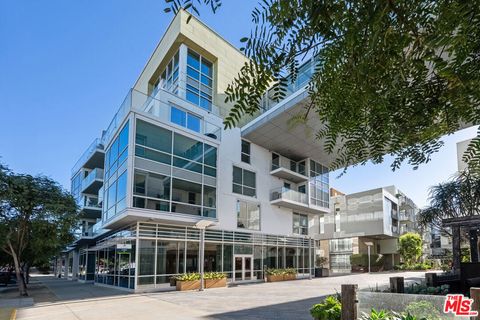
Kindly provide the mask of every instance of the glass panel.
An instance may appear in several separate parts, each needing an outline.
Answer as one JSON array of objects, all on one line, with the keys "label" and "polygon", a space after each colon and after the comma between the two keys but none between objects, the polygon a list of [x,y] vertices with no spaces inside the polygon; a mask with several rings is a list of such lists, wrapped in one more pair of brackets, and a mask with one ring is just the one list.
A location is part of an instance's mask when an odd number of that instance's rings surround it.
[{"label": "glass panel", "polygon": [[204,163],[212,167],[216,167],[217,157],[217,148],[214,147],[207,144],[205,144],[204,147]]},{"label": "glass panel", "polygon": [[125,172],[118,178],[117,183],[117,193],[116,197],[117,201],[123,200],[126,196],[126,192],[127,176],[126,172]]},{"label": "glass panel", "polygon": [[148,123],[137,119],[136,138],[136,143],[145,146],[158,150],[166,152],[171,153],[172,146],[171,141],[172,133],[168,130]]},{"label": "glass panel", "polygon": [[201,72],[206,75],[212,78],[213,71],[212,68],[212,64],[208,61],[203,58],[202,57],[202,61]]},{"label": "glass panel", "polygon": [[191,130],[198,132],[200,132],[201,124],[201,122],[200,118],[189,113],[187,116],[187,128],[189,128]]},{"label": "glass panel", "polygon": [[172,180],[172,201],[198,205],[201,205],[202,197],[201,199],[202,186],[199,184],[174,178]]},{"label": "glass panel", "polygon": [[247,280],[251,279],[252,274],[252,270],[251,266],[252,262],[252,258],[250,257],[244,257],[244,261],[245,275],[245,280]]},{"label": "glass panel", "polygon": [[198,243],[192,242],[188,241],[190,242],[187,242],[186,265],[186,272],[198,272],[198,259],[199,247]]},{"label": "glass panel", "polygon": [[189,90],[187,90],[186,93],[186,99],[191,102],[197,105],[199,104],[199,98],[198,94],[196,94]]},{"label": "glass panel", "polygon": [[169,200],[170,198],[170,177],[165,176],[156,174],[150,173],[147,179],[147,196],[160,199]]},{"label": "glass panel", "polygon": [[128,137],[129,123],[127,122],[124,127],[120,132],[118,140],[119,140],[118,149],[120,152],[124,150],[127,147],[128,143]]},{"label": "glass panel", "polygon": [[191,50],[188,50],[187,61],[187,65],[191,66],[196,69],[199,70],[200,68],[200,56],[196,53]]},{"label": "glass panel", "polygon": [[171,122],[179,125],[185,127],[186,125],[186,112],[172,106],[171,109]]},{"label": "glass panel", "polygon": [[138,264],[139,271],[138,275],[154,275],[155,252],[155,241],[149,240],[139,240],[139,266]]},{"label": "glass panel", "polygon": [[255,173],[247,170],[243,170],[243,184],[246,186],[253,188],[255,188],[256,183],[255,182]]},{"label": "glass panel", "polygon": [[145,148],[140,146],[136,146],[135,149],[135,155],[140,157],[159,162],[167,164],[171,164],[171,156],[163,153],[148,149]]},{"label": "glass panel", "polygon": [[239,168],[234,166],[233,169],[233,183],[242,185],[242,169]]},{"label": "glass panel", "polygon": [[134,176],[134,194],[137,195],[146,195],[146,175],[142,174],[140,174],[136,172]]},{"label": "glass panel", "polygon": [[216,207],[216,189],[217,188],[204,185],[203,188],[203,206],[214,208]]},{"label": "glass panel", "polygon": [[149,199],[147,199],[147,202],[146,209],[148,209],[160,211],[170,211],[169,208],[169,203],[167,202]]},{"label": "glass panel", "polygon": [[175,133],[174,138],[174,155],[176,155],[188,159],[194,160],[201,163],[203,162],[203,143]]},{"label": "glass panel", "polygon": [[174,158],[173,165],[176,167],[192,171],[199,173],[202,173],[202,165],[198,163],[191,161],[186,160],[175,157]]},{"label": "glass panel", "polygon": [[234,259],[235,275],[235,279],[236,281],[243,280],[242,273],[243,266],[242,265],[243,260],[242,257],[235,257]]}]

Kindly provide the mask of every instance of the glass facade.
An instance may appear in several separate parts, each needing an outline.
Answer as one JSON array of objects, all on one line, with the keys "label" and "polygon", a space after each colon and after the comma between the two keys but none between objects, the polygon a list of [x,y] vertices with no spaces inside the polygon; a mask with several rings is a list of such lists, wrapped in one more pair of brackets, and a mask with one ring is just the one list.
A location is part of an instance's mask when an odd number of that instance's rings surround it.
[{"label": "glass facade", "polygon": [[137,120],[135,152],[136,156],[174,167],[163,174],[136,169],[134,174],[133,207],[162,211],[216,218],[216,190],[215,183],[206,181],[212,178],[216,178],[217,154],[217,148],[204,143],[143,121]]},{"label": "glass facade", "polygon": [[213,72],[213,64],[206,59],[190,49],[188,49],[187,58],[187,72],[186,99],[191,102],[207,110],[211,110],[212,104]]},{"label": "glass facade", "polygon": [[[171,277],[182,273],[199,271],[199,230],[193,228],[152,223],[139,223],[138,232],[135,225],[98,243],[96,249],[95,282],[127,288],[154,288],[169,287]],[[207,230],[205,234],[204,268],[205,272],[215,271],[226,273],[228,278],[232,281],[235,268],[234,261],[240,256],[246,257],[252,261],[251,279],[263,279],[263,267],[282,268],[287,267],[296,268],[299,274],[306,276],[313,271],[310,266],[313,259],[313,240],[301,238],[218,230]],[[138,261],[135,261],[136,249],[135,245],[138,240]],[[135,282],[135,268],[138,268],[137,275]]]},{"label": "glass facade", "polygon": [[310,159],[310,175],[309,179],[310,189],[310,202],[311,204],[327,208],[329,207],[329,175],[328,168]]},{"label": "glass facade", "polygon": [[196,132],[201,132],[201,118],[193,114],[182,109],[177,107],[171,106],[171,116],[170,118],[171,122]]},{"label": "glass facade", "polygon": [[113,141],[107,150],[105,156],[105,166],[104,189],[103,217],[104,221],[109,220],[126,207],[127,175],[128,140],[129,128],[129,123],[127,122],[121,130],[117,137]]}]

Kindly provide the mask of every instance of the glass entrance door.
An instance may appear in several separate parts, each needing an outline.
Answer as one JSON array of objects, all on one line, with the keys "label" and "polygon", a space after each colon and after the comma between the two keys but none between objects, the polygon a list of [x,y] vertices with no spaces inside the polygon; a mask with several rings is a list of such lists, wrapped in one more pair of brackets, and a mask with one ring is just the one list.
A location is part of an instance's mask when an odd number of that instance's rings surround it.
[{"label": "glass entrance door", "polygon": [[251,255],[234,255],[234,268],[233,272],[234,276],[233,282],[252,280],[253,274],[253,256]]}]

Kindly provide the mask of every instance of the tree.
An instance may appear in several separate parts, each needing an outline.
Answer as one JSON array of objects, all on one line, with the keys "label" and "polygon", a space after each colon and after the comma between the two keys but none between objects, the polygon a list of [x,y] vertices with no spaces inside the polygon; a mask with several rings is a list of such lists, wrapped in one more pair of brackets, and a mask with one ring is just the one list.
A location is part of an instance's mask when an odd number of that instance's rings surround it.
[{"label": "tree", "polygon": [[77,206],[73,197],[61,188],[58,183],[47,177],[13,173],[1,165],[0,170],[0,249],[9,255],[13,261],[20,293],[23,296],[28,295],[25,280],[22,274],[23,265],[34,265],[38,261],[44,261],[60,250],[69,242],[73,240],[73,235],[72,231],[78,221]]},{"label": "tree", "polygon": [[[253,28],[249,36],[241,39],[244,45],[241,49],[251,60],[245,64],[238,75],[226,90],[226,101],[234,104],[224,123],[227,128],[238,125],[244,115],[256,115],[260,110],[260,102],[270,86],[273,99],[278,101],[284,97],[288,84],[296,80],[301,64],[306,58],[314,57],[316,67],[308,83],[309,105],[305,110],[292,118],[293,123],[305,122],[310,113],[324,125],[316,135],[325,142],[325,152],[336,156],[331,169],[368,162],[380,163],[388,153],[394,157],[391,167],[395,171],[404,161],[416,167],[429,161],[432,155],[443,146],[440,136],[454,132],[465,126],[480,123],[480,1],[441,0],[437,1],[423,0],[377,1],[339,0],[261,0],[252,13]],[[169,11],[177,12],[181,7],[199,15],[197,4],[207,4],[215,11],[221,4],[221,0],[165,0]],[[472,165],[480,163],[480,130],[477,138],[471,143],[463,158]]]},{"label": "tree", "polygon": [[[443,219],[463,217],[468,216],[472,216],[480,214],[480,178],[479,174],[475,172],[471,172],[467,170],[459,174],[449,181],[433,186],[430,190],[430,205],[426,208],[420,211],[419,216],[419,223],[423,225],[431,225],[436,228],[449,235],[452,235],[449,229],[445,228],[442,223]],[[476,228],[469,230],[469,234],[472,262],[478,261],[478,237]]]},{"label": "tree", "polygon": [[422,253],[422,239],[420,235],[416,233],[407,233],[399,237],[399,252],[404,261],[408,265],[412,265],[417,262],[420,257]]}]

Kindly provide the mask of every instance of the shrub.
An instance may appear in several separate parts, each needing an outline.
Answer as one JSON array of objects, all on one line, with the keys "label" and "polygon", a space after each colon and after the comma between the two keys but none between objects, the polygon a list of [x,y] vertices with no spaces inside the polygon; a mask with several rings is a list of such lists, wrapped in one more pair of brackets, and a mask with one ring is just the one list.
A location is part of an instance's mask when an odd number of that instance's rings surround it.
[{"label": "shrub", "polygon": [[431,302],[427,301],[414,301],[407,305],[405,309],[405,312],[415,316],[422,319],[429,320],[436,320],[441,318],[441,315],[439,311]]},{"label": "shrub", "polygon": [[425,262],[426,263],[421,263],[407,264],[407,263],[394,266],[394,269],[399,270],[428,270],[432,268],[432,264]]},{"label": "shrub", "polygon": [[[361,267],[368,268],[368,254],[352,254],[350,257],[350,261],[352,266],[356,266]],[[385,260],[384,256],[376,254],[371,254],[370,257],[371,261],[370,262],[371,266],[375,267],[379,267],[384,265],[384,260]]]},{"label": "shrub", "polygon": [[211,279],[221,279],[226,278],[226,274],[225,273],[215,272],[208,272],[204,273],[204,279],[210,280]]},{"label": "shrub", "polygon": [[341,320],[341,304],[339,300],[334,296],[329,296],[321,303],[313,305],[311,309],[310,308],[310,313],[314,319],[319,320]]},{"label": "shrub", "polygon": [[279,269],[270,268],[266,270],[266,274],[269,275],[282,275],[286,274],[291,275],[295,275],[297,274],[297,270],[293,268]]},{"label": "shrub", "polygon": [[175,280],[180,281],[191,281],[200,280],[200,274],[198,273],[186,273],[174,277]]},{"label": "shrub", "polygon": [[389,313],[388,312],[384,310],[380,310],[378,311],[374,309],[372,309],[370,314],[363,313],[361,320],[392,320]]},{"label": "shrub", "polygon": [[449,285],[445,285],[434,287],[427,287],[426,285],[422,284],[415,283],[405,287],[405,293],[410,294],[414,294],[435,295],[444,295],[448,294],[449,289]]}]

